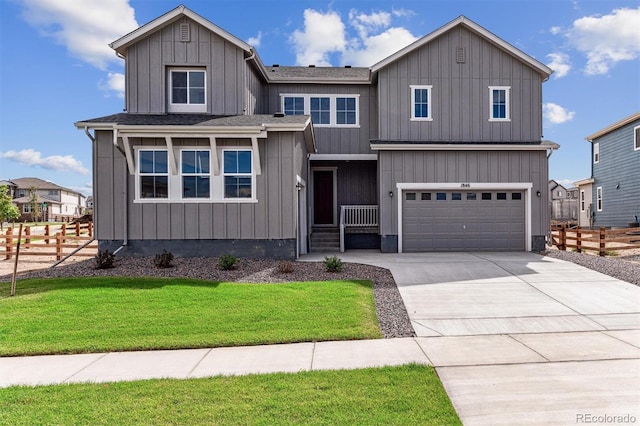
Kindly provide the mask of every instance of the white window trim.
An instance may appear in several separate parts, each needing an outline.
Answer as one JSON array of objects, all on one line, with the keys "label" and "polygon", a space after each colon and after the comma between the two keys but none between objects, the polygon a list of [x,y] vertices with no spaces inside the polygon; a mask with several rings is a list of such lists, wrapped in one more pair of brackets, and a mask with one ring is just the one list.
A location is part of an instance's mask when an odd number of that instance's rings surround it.
[{"label": "white window trim", "polygon": [[[171,176],[171,170],[169,164],[167,164],[167,173],[140,173],[140,153],[143,151],[162,151],[167,152],[167,156],[169,160],[169,156],[168,149],[162,147],[146,146],[140,146],[136,151],[135,156],[136,160],[135,179],[135,201],[144,202],[150,202],[154,203],[161,202],[168,202],[171,198],[171,191],[172,187]],[[142,176],[164,176],[168,176],[167,183],[167,198],[141,198],[141,185],[140,181]]]},{"label": "white window trim", "polygon": [[[207,104],[208,100],[207,93],[207,72],[206,68],[171,67],[167,69],[167,111],[171,113],[182,112],[182,113],[199,112],[207,112]],[[184,104],[180,103],[181,104],[172,103],[172,79],[171,75],[173,71],[184,72],[204,72],[204,103],[200,104],[192,104],[188,103]]]},{"label": "white window trim", "polygon": [[[511,86],[489,86],[489,121],[493,122],[494,121],[501,122],[510,121],[510,92]],[[497,118],[493,117],[493,90],[505,90],[505,118]]]},{"label": "white window trim", "polygon": [[634,151],[640,150],[640,126],[636,126],[633,131],[634,147]]},{"label": "white window trim", "polygon": [[596,190],[596,203],[597,211],[603,211],[603,192],[602,187],[597,187]]},{"label": "white window trim", "polygon": [[[154,146],[142,145],[133,147],[135,155],[135,197],[133,202],[137,204],[196,204],[203,203],[228,204],[257,203],[257,179],[258,171],[255,162],[257,157],[253,147],[247,145],[216,147],[217,156],[213,155],[209,147],[201,146],[180,146],[180,161],[181,159],[181,151],[210,151],[210,198],[182,198],[182,184],[181,161],[177,171],[172,172],[172,168],[168,165],[168,198],[140,198],[140,192],[139,151],[167,151],[169,155],[169,149],[163,146]],[[234,151],[243,150],[251,152],[252,170],[251,174],[252,182],[252,198],[224,198],[223,152],[227,150]],[[213,162],[217,159],[219,166],[219,174],[215,169]]]},{"label": "white window trim", "polygon": [[585,212],[585,203],[586,205],[585,196],[585,190],[581,190],[580,193],[580,202],[581,212]]},{"label": "white window trim", "polygon": [[594,164],[600,163],[599,162],[600,158],[599,147],[599,143],[594,143],[593,146],[593,160]]},{"label": "white window trim", "polygon": [[[410,85],[411,97],[411,121],[433,121],[432,114],[432,105],[431,101],[432,95],[432,85]],[[427,92],[427,117],[416,117],[415,112],[415,90],[421,90],[426,88]]]},{"label": "white window trim", "polygon": [[[253,150],[249,147],[226,147],[222,150],[222,154],[220,157],[222,162],[221,166],[222,186],[222,198],[227,201],[256,201],[256,175],[254,165],[254,160],[255,156]],[[251,152],[251,158],[250,173],[224,173],[224,153],[228,151],[236,152],[243,151]],[[224,178],[227,176],[242,176],[251,177],[251,197],[247,198],[237,197],[226,197],[224,193]]]},{"label": "white window trim", "polygon": [[[360,128],[359,113],[359,94],[334,94],[316,93],[312,94],[294,93],[280,93],[280,103],[281,111],[284,111],[284,99],[290,97],[295,97],[304,98],[304,115],[311,115],[310,108],[310,98],[322,97],[330,99],[330,124],[319,124],[313,123],[313,127],[329,127],[352,128]],[[336,113],[337,115],[336,100],[338,98],[354,98],[356,103],[355,108],[355,124],[337,124]]]},{"label": "white window trim", "polygon": [[[211,201],[212,183],[211,175],[212,167],[212,159],[211,150],[208,148],[199,147],[201,148],[181,148],[180,151],[179,173],[180,177],[180,200],[188,202],[199,200],[200,201]],[[205,151],[209,153],[209,173],[183,173],[182,169],[182,165],[183,153],[186,151]],[[188,176],[203,177],[209,177],[209,197],[184,197],[183,182],[183,178]]]}]

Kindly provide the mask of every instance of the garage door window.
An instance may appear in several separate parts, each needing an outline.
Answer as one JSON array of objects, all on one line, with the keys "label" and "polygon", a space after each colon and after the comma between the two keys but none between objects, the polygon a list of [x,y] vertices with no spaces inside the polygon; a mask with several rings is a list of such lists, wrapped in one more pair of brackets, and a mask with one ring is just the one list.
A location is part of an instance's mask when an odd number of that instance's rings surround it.
[{"label": "garage door window", "polygon": [[444,192],[437,192],[436,195],[436,200],[440,201],[445,200],[447,200],[447,194]]},{"label": "garage door window", "polygon": [[483,200],[492,200],[492,195],[491,193],[487,193],[483,192],[481,198]]},{"label": "garage door window", "polygon": [[522,194],[520,193],[512,193],[512,200],[521,200],[522,198]]},{"label": "garage door window", "polygon": [[496,199],[499,200],[507,200],[507,193],[498,192],[497,195]]},{"label": "garage door window", "polygon": [[466,199],[469,200],[476,200],[477,198],[477,194],[475,193],[467,193],[466,195]]},{"label": "garage door window", "polygon": [[421,200],[424,201],[430,201],[431,199],[431,193],[427,192],[428,193],[421,193]]},{"label": "garage door window", "polygon": [[459,193],[456,192],[452,193],[452,200],[457,201],[461,201],[462,199],[462,193]]},{"label": "garage door window", "polygon": [[411,201],[416,200],[416,193],[411,192],[407,192],[405,198],[406,196],[406,200]]}]

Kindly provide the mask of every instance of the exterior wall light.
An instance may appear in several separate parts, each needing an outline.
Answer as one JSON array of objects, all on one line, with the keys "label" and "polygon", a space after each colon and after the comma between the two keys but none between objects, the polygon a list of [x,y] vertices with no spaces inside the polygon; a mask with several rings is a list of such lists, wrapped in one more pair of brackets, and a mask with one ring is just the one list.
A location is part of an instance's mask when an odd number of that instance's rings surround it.
[{"label": "exterior wall light", "polygon": [[389,196],[392,197],[394,196],[394,192],[393,191],[389,191]]}]

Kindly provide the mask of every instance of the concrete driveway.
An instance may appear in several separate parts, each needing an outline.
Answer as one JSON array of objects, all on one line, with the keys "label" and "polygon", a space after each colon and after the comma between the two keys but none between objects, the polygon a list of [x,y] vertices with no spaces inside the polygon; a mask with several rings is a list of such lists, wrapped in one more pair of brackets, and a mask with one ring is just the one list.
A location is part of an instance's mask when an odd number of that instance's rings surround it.
[{"label": "concrete driveway", "polygon": [[417,335],[416,340],[436,369],[454,405],[465,425],[570,424],[640,422],[640,288],[636,286],[574,264],[530,253],[459,253],[387,254],[354,251],[341,254],[343,261],[370,264],[387,268],[392,272]]}]

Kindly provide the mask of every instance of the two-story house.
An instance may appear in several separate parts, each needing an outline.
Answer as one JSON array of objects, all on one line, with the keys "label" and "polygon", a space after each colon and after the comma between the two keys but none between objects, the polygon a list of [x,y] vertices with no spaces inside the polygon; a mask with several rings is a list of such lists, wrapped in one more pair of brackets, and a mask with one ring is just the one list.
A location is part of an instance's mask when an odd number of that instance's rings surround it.
[{"label": "two-story house", "polygon": [[580,197],[581,215],[591,204],[591,209],[586,216],[592,226],[599,227],[626,227],[640,222],[640,111],[627,117],[601,130],[586,137],[587,141],[591,143],[591,153],[592,169],[591,178],[582,180],[576,183],[580,188]]},{"label": "two-story house", "polygon": [[39,220],[46,221],[69,221],[80,216],[84,213],[86,198],[83,194],[73,190],[39,178],[28,177],[8,180],[0,181],[0,185],[6,185],[9,189],[9,193],[13,198],[12,202],[17,206],[21,214],[19,220],[24,221],[24,220],[31,221],[35,219],[33,209],[36,205],[40,210],[41,215]]},{"label": "two-story house", "polygon": [[549,201],[550,215],[551,219],[561,222],[568,222],[577,221],[578,217],[579,199],[578,187],[567,188],[561,184],[554,180],[549,180],[548,186],[549,194]]},{"label": "two-story house", "polygon": [[252,47],[184,6],[180,6],[110,44],[126,64],[126,112],[77,122],[93,142],[95,222],[100,248],[135,254],[153,254],[164,248],[180,256],[235,254],[244,256],[293,258],[308,251],[313,236],[346,223],[368,225],[369,234],[347,234],[346,247],[379,248],[384,252],[452,250],[543,250],[549,226],[547,153],[558,145],[542,140],[542,85],[552,70],[462,15],[371,67],[265,66]]}]

